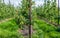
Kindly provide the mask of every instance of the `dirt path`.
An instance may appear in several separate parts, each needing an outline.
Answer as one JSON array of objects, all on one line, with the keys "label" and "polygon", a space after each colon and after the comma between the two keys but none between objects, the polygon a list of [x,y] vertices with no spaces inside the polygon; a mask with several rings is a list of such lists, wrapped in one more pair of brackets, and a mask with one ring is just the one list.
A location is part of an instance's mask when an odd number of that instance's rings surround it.
[{"label": "dirt path", "polygon": [[21,34],[24,38],[28,38],[28,35],[29,31],[28,26],[24,25],[24,29],[20,29],[19,27],[18,31],[20,34],[21,32]]},{"label": "dirt path", "polygon": [[50,22],[48,22],[50,21],[45,18],[38,18],[44,21],[48,24],[56,26],[60,26],[56,23],[52,21]]},{"label": "dirt path", "polygon": [[1,19],[0,24],[10,20],[14,18],[8,18],[4,20],[2,20]]},{"label": "dirt path", "polygon": [[[24,24],[24,29],[23,30],[19,29],[19,31],[23,36],[25,38],[30,38],[28,37],[29,35],[29,30],[28,26],[25,26]],[[48,20],[44,18],[40,18],[39,20],[43,20],[44,21],[48,24],[57,26],[57,24],[53,22],[49,22]],[[32,29],[32,33],[35,33],[36,31]]]},{"label": "dirt path", "polygon": [[[18,32],[21,33],[24,38],[29,38],[29,30],[28,26],[24,25],[24,29],[23,30],[19,29]],[[32,34],[34,32],[32,28],[31,29]]]}]

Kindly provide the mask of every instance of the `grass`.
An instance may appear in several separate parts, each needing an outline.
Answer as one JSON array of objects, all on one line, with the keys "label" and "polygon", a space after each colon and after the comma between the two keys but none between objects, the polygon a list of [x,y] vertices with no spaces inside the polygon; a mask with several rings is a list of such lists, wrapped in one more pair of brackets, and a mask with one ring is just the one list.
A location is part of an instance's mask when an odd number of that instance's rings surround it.
[{"label": "grass", "polygon": [[17,29],[18,31],[18,25],[13,21],[15,20],[12,20],[5,22],[1,24],[0,25],[0,38],[22,38],[22,35],[18,33]]},{"label": "grass", "polygon": [[[45,21],[37,19],[35,19],[34,22],[33,26],[33,30],[36,31],[32,34],[32,38],[60,38],[60,32],[57,32],[56,29],[58,28],[54,26],[46,23]],[[10,20],[10,21],[5,22],[1,24],[0,25],[0,38],[22,38],[24,37],[20,34],[22,33],[18,33],[17,29],[18,31],[18,26],[15,22],[14,20]]]},{"label": "grass", "polygon": [[46,23],[45,21],[37,19],[34,20],[33,28],[36,32],[35,31],[32,35],[33,38],[37,37],[35,38],[60,38],[60,32],[55,31],[57,30],[57,27],[54,26]]}]

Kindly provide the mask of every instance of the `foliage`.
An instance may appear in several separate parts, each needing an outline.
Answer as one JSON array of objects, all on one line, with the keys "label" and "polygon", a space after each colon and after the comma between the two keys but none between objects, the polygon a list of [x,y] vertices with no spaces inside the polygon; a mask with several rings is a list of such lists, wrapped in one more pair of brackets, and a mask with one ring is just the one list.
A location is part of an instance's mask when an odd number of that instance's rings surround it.
[{"label": "foliage", "polygon": [[15,11],[14,8],[15,10],[14,6],[9,4],[7,6],[5,3],[1,3],[0,1],[0,20],[7,18],[9,18],[13,16],[14,16]]}]

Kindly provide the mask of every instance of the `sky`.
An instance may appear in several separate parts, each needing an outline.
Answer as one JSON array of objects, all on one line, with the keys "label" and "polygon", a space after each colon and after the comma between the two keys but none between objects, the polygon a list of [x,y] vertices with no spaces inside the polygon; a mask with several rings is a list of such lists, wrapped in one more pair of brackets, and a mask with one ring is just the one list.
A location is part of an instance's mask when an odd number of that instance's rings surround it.
[{"label": "sky", "polygon": [[[13,5],[18,6],[18,3],[21,3],[21,0],[10,0],[11,2],[11,4],[15,4]],[[43,0],[32,0],[35,1],[36,6],[39,5],[43,5]],[[6,4],[8,4],[9,0],[4,0]]]},{"label": "sky", "polygon": [[[15,5],[13,6],[18,6],[18,3],[21,3],[21,0],[10,0],[12,2],[10,3]],[[35,1],[36,6],[41,5],[43,5],[44,1],[42,0],[32,0]],[[4,0],[7,5],[8,3],[9,0],[5,0]],[[60,4],[60,0],[59,3]],[[57,0],[57,2],[58,2],[58,1]],[[60,5],[59,5],[59,6],[60,6]]]}]

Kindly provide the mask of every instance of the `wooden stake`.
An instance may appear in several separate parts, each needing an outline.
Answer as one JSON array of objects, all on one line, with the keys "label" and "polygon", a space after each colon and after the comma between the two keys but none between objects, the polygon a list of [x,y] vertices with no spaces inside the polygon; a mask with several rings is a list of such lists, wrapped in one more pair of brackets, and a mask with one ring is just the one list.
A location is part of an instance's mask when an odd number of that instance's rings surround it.
[{"label": "wooden stake", "polygon": [[32,26],[31,21],[31,1],[33,0],[29,0],[29,38],[31,38],[31,33],[32,35],[31,28],[31,24]]},{"label": "wooden stake", "polygon": [[59,0],[58,1],[58,27],[59,25]]}]

